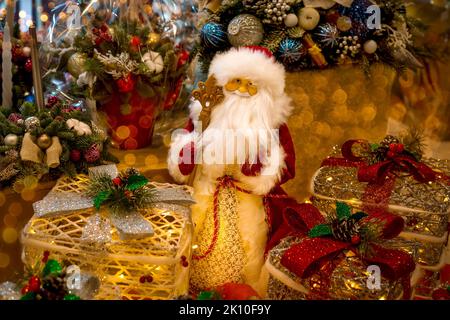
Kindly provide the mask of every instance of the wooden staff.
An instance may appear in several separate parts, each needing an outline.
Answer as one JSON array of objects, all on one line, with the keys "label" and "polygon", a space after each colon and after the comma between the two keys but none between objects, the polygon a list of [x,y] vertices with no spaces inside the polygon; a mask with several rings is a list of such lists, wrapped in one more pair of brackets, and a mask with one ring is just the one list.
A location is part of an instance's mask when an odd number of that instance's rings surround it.
[{"label": "wooden staff", "polygon": [[29,28],[29,32],[31,37],[31,48],[32,70],[33,82],[35,98],[38,110],[39,111],[44,109],[44,102],[42,82],[41,76],[39,59],[38,46],[36,30],[34,22]]},{"label": "wooden staff", "polygon": [[[204,130],[208,127],[211,113],[214,107],[222,102],[224,98],[223,91],[222,87],[216,85],[216,80],[213,74],[204,82],[199,82],[198,86],[199,88],[193,91],[192,94],[195,99],[199,101],[202,106],[202,110],[200,114],[199,119],[202,123],[202,130]],[[195,164],[194,168],[188,179],[187,184],[192,186],[197,172],[198,165]]]}]

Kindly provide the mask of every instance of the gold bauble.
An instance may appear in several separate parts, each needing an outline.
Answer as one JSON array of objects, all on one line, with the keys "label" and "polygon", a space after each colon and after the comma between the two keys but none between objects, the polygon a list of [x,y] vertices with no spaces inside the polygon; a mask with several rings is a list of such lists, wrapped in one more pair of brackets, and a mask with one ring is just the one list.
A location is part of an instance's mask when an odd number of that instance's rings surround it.
[{"label": "gold bauble", "polygon": [[85,68],[86,57],[83,54],[79,53],[73,53],[75,54],[71,55],[68,61],[67,69],[72,76],[76,78],[78,78],[80,74],[86,71]]},{"label": "gold bauble", "polygon": [[50,147],[52,143],[52,139],[46,134],[42,134],[37,140],[37,144],[40,148],[45,150],[46,149]]},{"label": "gold bauble", "polygon": [[158,43],[160,40],[160,34],[153,32],[151,32],[148,37],[147,44],[152,45]]}]

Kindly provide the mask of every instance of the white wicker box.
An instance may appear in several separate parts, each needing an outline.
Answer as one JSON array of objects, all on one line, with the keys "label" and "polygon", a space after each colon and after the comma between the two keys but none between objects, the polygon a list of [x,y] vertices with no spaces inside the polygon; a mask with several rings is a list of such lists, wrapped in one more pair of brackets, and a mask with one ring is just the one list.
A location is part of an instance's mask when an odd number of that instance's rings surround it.
[{"label": "white wicker box", "polygon": [[[25,264],[31,264],[42,257],[43,252],[48,250],[53,258],[59,260],[66,260],[77,265],[83,270],[93,272],[100,278],[102,286],[95,299],[130,299],[134,300],[153,299],[172,299],[188,293],[189,266],[191,251],[192,227],[189,207],[192,202],[192,191],[189,187],[167,184],[151,183],[160,193],[169,192],[172,196],[170,203],[158,202],[153,208],[140,212],[153,228],[154,235],[143,239],[121,240],[116,229],[112,228],[112,240],[105,245],[92,245],[81,240],[82,231],[87,219],[94,213],[95,208],[90,208],[44,217],[33,216],[22,232],[23,258]],[[80,195],[85,189],[89,177],[85,175],[80,175],[73,179],[66,177],[59,180],[52,191]],[[142,282],[142,276],[152,276],[152,282]]]}]

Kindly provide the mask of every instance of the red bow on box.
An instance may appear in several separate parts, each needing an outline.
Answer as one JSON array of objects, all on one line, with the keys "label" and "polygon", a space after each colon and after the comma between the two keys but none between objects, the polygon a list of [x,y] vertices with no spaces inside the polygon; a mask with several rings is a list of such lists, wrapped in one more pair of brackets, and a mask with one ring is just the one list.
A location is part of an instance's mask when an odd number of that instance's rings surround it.
[{"label": "red bow on box", "polygon": [[389,203],[390,196],[394,188],[397,172],[401,172],[409,174],[416,180],[421,183],[440,180],[446,181],[450,181],[449,177],[442,173],[436,172],[425,164],[418,161],[400,144],[392,144],[393,150],[386,151],[386,156],[381,160],[373,164],[369,164],[367,160],[363,157],[356,156],[352,150],[355,145],[369,146],[366,140],[349,140],[342,145],[341,152],[344,157],[330,157],[324,160],[321,166],[332,166],[355,167],[358,169],[357,176],[359,181],[367,183],[364,194],[362,198],[363,210],[371,215],[379,213],[385,214]]},{"label": "red bow on box", "polygon": [[411,156],[405,153],[402,147],[396,152],[389,151],[386,160],[378,162],[374,164],[367,164],[362,157],[355,156],[352,149],[354,145],[366,143],[364,140],[349,140],[342,145],[341,151],[344,158],[335,158],[331,157],[325,160],[322,165],[335,165],[354,166],[358,167],[358,180],[361,182],[365,182],[381,184],[385,181],[388,176],[396,171],[404,172],[410,174],[419,182],[423,183],[436,180],[442,176],[426,165],[417,161]]},{"label": "red bow on box", "polygon": [[[415,264],[411,255],[403,251],[394,249],[388,249],[374,243],[369,243],[370,250],[366,250],[371,254],[363,254],[358,250],[358,245],[351,242],[342,241],[332,237],[306,237],[301,242],[290,247],[283,255],[281,259],[281,264],[298,276],[303,279],[308,278],[319,271],[326,263],[338,258],[338,255],[345,250],[350,250],[359,255],[362,260],[369,265],[379,265],[383,276],[390,280],[397,280],[401,279],[404,287],[404,299],[410,297],[410,282],[409,278],[410,274],[415,268]],[[374,225],[382,231],[376,235],[382,239],[387,239],[386,236],[395,237],[400,233],[401,229],[399,225],[403,226],[403,219],[389,214],[382,216],[380,215],[376,217],[372,216],[363,219],[361,225]],[[309,219],[316,219],[316,225],[323,225],[324,219],[318,211],[312,211]],[[333,270],[327,270],[330,276]],[[288,219],[295,219],[295,217],[291,217]]]}]

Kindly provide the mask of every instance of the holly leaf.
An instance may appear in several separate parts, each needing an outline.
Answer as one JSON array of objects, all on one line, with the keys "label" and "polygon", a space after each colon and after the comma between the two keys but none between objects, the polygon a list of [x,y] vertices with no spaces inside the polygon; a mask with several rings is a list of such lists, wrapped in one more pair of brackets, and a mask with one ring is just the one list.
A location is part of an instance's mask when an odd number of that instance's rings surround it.
[{"label": "holly leaf", "polygon": [[314,227],[308,232],[308,236],[311,238],[313,238],[325,236],[332,235],[332,230],[330,225],[326,224],[319,224]]},{"label": "holly leaf", "polygon": [[144,186],[148,183],[148,179],[142,175],[130,175],[127,180],[127,182],[126,189],[132,191],[133,191],[140,188]]},{"label": "holly leaf", "polygon": [[364,212],[358,212],[354,214],[350,217],[350,219],[354,219],[354,220],[358,221],[362,219],[367,216],[369,215]]},{"label": "holly leaf", "polygon": [[51,260],[48,260],[42,272],[43,277],[45,277],[49,275],[57,275],[61,273],[62,271],[62,267],[59,262],[53,259],[49,259]]},{"label": "holly leaf", "polygon": [[379,144],[375,143],[372,143],[371,145],[370,143],[370,148],[373,153],[375,151],[380,147]]},{"label": "holly leaf", "polygon": [[336,207],[337,217],[339,221],[346,219],[348,219],[351,215],[351,210],[350,206],[343,202],[336,202]]},{"label": "holly leaf", "polygon": [[98,211],[100,208],[100,207],[104,201],[105,202],[108,199],[111,194],[111,191],[102,191],[98,193],[93,200],[94,204],[94,206]]},{"label": "holly leaf", "polygon": [[24,301],[29,300],[35,300],[36,296],[36,293],[34,292],[29,292],[27,293],[19,299]]}]

